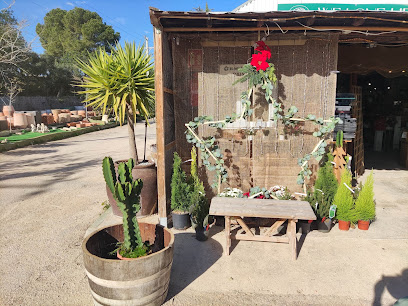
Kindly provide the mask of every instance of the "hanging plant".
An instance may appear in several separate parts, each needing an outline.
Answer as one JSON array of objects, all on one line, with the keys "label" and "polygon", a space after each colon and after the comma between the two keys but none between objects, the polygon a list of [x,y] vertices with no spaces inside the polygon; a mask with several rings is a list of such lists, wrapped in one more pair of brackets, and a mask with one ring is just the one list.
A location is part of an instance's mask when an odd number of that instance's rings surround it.
[{"label": "hanging plant", "polygon": [[214,121],[211,116],[199,116],[194,118],[194,120],[186,124],[186,140],[199,148],[201,152],[200,156],[204,164],[209,171],[215,171],[215,178],[213,186],[217,188],[220,194],[220,187],[222,182],[226,181],[227,176],[227,171],[224,165],[223,155],[214,136],[210,136],[205,138],[200,138],[196,131],[199,126],[206,125],[219,129],[224,128],[227,123],[232,123],[239,119],[245,119],[253,113],[251,106],[251,97],[255,87],[260,86],[264,93],[266,101],[272,105],[273,111],[273,120],[280,121],[289,129],[295,129],[301,122],[310,121],[319,127],[312,135],[320,139],[313,151],[298,159],[298,163],[301,168],[297,180],[297,184],[304,184],[305,178],[309,178],[312,173],[309,167],[309,161],[313,158],[319,162],[325,154],[327,145],[325,141],[328,136],[334,129],[335,125],[342,121],[338,118],[332,117],[327,120],[319,118],[311,114],[303,118],[294,117],[298,112],[297,106],[292,106],[285,112],[282,104],[273,99],[273,90],[277,80],[274,64],[268,62],[271,58],[271,51],[264,41],[258,41],[250,62],[237,70],[244,75],[233,84],[248,82],[248,89],[241,93],[242,110],[241,114],[232,114],[227,116],[222,120]]}]

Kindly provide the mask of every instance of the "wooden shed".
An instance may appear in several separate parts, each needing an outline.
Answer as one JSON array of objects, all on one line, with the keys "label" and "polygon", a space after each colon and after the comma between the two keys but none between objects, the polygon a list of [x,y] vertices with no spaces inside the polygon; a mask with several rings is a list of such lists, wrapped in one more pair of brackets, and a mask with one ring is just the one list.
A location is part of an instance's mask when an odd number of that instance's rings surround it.
[{"label": "wooden shed", "polygon": [[[198,115],[211,115],[216,121],[238,110],[241,92],[248,88],[246,83],[233,84],[239,77],[238,68],[246,64],[251,57],[255,42],[263,38],[272,51],[272,61],[275,66],[278,80],[273,96],[287,108],[296,106],[301,117],[310,114],[326,119],[334,115],[339,57],[339,43],[343,48],[352,47],[351,43],[368,44],[372,41],[386,43],[402,43],[408,40],[408,27],[405,23],[406,13],[392,13],[349,11],[340,11],[327,13],[313,12],[227,13],[183,12],[169,12],[150,8],[150,16],[154,29],[154,54],[155,58],[158,179],[158,192],[159,214],[162,224],[166,224],[169,208],[173,152],[177,151],[184,161],[189,159],[191,146],[185,139],[186,124]],[[306,123],[305,133],[284,135],[283,126],[271,121],[269,107],[260,90],[254,92],[252,99],[254,114],[250,117],[251,126],[263,126],[250,139],[239,134],[240,128],[230,128],[219,130],[212,128],[199,128],[200,137],[215,133],[228,170],[228,181],[223,186],[238,187],[247,191],[251,186],[269,187],[275,185],[285,185],[292,191],[302,191],[296,180],[299,170],[298,159],[314,149],[317,137],[312,136],[314,129],[313,124]],[[358,123],[361,133],[356,136],[351,153],[364,171],[364,151],[362,147],[362,119]],[[203,171],[202,178],[205,183],[211,184],[213,175]],[[357,84],[350,77],[350,90],[359,91]]]}]

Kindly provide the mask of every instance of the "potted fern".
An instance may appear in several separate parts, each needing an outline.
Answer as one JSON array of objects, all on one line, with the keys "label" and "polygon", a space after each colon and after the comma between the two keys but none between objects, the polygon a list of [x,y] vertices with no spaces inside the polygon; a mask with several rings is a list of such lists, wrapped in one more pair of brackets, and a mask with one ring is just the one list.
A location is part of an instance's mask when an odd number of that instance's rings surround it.
[{"label": "potted fern", "polygon": [[173,167],[173,172],[171,182],[171,205],[172,213],[173,227],[177,229],[187,229],[190,225],[189,206],[190,208],[190,187],[187,181],[186,173],[182,170],[181,165],[182,162],[180,157],[177,152],[174,152]]},{"label": "potted fern", "polygon": [[200,241],[204,241],[208,239],[209,221],[208,223],[209,215],[209,205],[207,200],[205,196],[205,192],[203,184],[201,180],[199,179],[197,169],[197,156],[196,147],[193,147],[191,151],[191,165],[190,188],[190,213],[192,226],[195,230],[196,234],[196,239]]},{"label": "potted fern", "polygon": [[350,171],[344,168],[341,178],[340,184],[334,197],[333,201],[333,205],[336,205],[337,209],[336,210],[336,216],[338,220],[339,224],[339,229],[342,230],[348,231],[350,226],[350,222],[356,222],[356,216],[354,208],[354,203],[353,196],[351,190],[351,183],[352,177]]},{"label": "potted fern", "polygon": [[368,230],[370,221],[374,220],[375,216],[375,205],[373,187],[374,181],[373,176],[373,172],[372,170],[368,177],[359,194],[355,204],[355,208],[358,220],[358,228],[362,230]]},{"label": "potted fern", "polygon": [[116,304],[136,305],[142,301],[150,305],[160,305],[164,302],[167,295],[173,256],[174,235],[167,229],[157,224],[139,223],[135,215],[140,210],[140,195],[143,185],[142,179],[133,179],[132,172],[134,165],[134,160],[130,159],[125,163],[119,164],[116,176],[114,163],[110,157],[105,157],[103,161],[103,172],[105,180],[123,214],[123,223],[103,228],[94,232],[85,239],[82,245],[85,268],[95,305]]}]

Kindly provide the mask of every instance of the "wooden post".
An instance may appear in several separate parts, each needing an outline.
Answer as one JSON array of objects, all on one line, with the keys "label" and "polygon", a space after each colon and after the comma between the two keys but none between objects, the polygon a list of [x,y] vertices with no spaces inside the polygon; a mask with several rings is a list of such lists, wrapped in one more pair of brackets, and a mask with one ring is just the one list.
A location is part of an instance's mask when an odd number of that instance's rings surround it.
[{"label": "wooden post", "polygon": [[226,239],[226,243],[225,247],[224,254],[228,256],[230,252],[231,240],[230,228],[231,226],[231,221],[229,216],[225,216],[225,225]]},{"label": "wooden post", "polygon": [[160,220],[160,224],[167,227],[167,210],[166,191],[165,168],[165,149],[164,126],[164,96],[163,73],[163,54],[162,49],[163,39],[163,35],[160,29],[154,27],[154,48],[155,70],[155,76],[156,116],[156,130],[157,152],[157,179],[158,201],[158,213]]},{"label": "wooden post", "polygon": [[290,246],[292,254],[292,257],[295,261],[297,258],[297,247],[296,228],[296,224],[297,220],[293,219],[289,219],[288,222],[287,234],[289,239]]}]

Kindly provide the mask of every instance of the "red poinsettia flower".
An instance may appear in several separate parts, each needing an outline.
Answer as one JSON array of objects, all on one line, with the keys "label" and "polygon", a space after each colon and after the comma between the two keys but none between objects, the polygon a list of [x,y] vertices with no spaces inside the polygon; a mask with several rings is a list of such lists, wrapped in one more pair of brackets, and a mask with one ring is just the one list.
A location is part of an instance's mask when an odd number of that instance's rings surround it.
[{"label": "red poinsettia flower", "polygon": [[266,197],[264,195],[260,195],[256,198],[260,199],[264,199]]},{"label": "red poinsettia flower", "polygon": [[248,192],[244,193],[243,194],[244,197],[249,197],[250,195],[250,193]]},{"label": "red poinsettia flower", "polygon": [[263,52],[255,54],[254,53],[252,57],[251,64],[252,66],[256,67],[257,71],[261,70],[265,71],[269,66],[270,65],[266,62],[267,58],[267,54],[263,53],[268,51],[263,51]]},{"label": "red poinsettia flower", "polygon": [[264,41],[261,40],[261,41],[256,42],[257,46],[255,49],[255,50],[260,52],[262,51],[266,51],[264,50],[271,52],[270,48],[266,45]]}]

